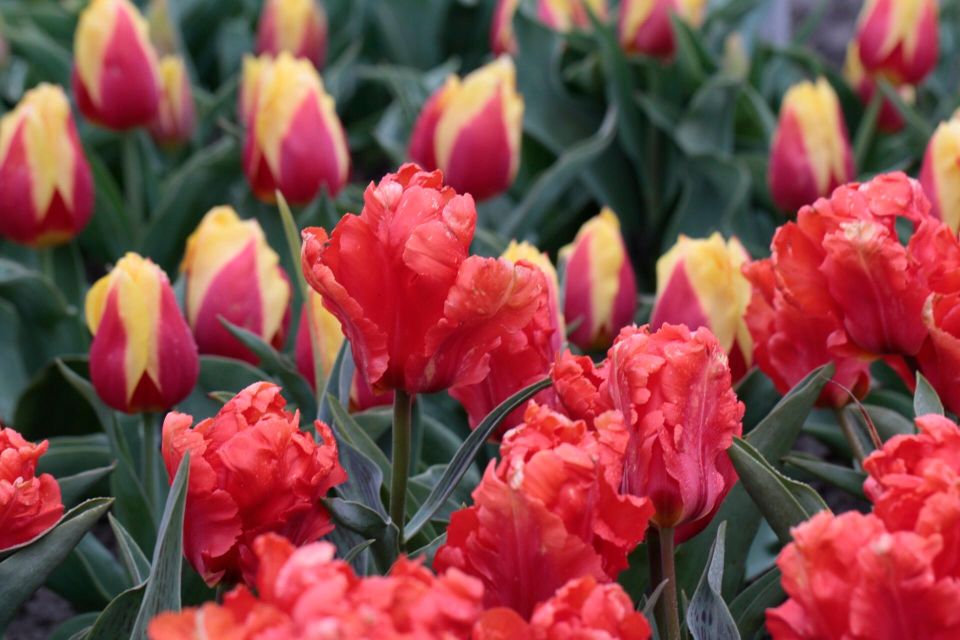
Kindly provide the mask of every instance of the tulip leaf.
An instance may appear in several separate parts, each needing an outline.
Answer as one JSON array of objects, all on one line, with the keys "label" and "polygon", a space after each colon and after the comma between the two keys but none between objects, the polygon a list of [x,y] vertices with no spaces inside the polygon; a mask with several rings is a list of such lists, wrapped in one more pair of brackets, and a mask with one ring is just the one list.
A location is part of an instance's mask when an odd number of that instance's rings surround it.
[{"label": "tulip leaf", "polygon": [[810,518],[817,512],[828,508],[822,498],[808,485],[791,479],[776,470],[763,456],[759,451],[742,439],[736,437],[728,453],[744,487],[783,544],[792,540],[790,528]]},{"label": "tulip leaf", "polygon": [[335,523],[357,534],[366,540],[374,540],[370,548],[378,568],[382,573],[386,573],[392,565],[399,552],[398,528],[383,515],[361,503],[337,498],[325,498],[321,500]]},{"label": "tulip leaf", "polygon": [[61,499],[65,506],[73,506],[88,497],[93,497],[87,495],[93,487],[112,473],[116,467],[116,462],[107,466],[90,469],[72,475],[56,478],[61,490]]},{"label": "tulip leaf", "polygon": [[721,594],[724,566],[724,553],[726,522],[722,522],[718,527],[716,537],[710,551],[705,569],[701,577],[700,582],[686,610],[686,620],[687,626],[694,640],[741,640],[732,615]]},{"label": "tulip leaf", "polygon": [[63,384],[70,381],[64,369],[79,376],[87,375],[87,359],[71,357],[52,362],[41,369],[20,395],[12,421],[24,437],[31,440],[38,440],[47,436],[78,436],[102,431],[101,416],[83,394],[71,384]]},{"label": "tulip leaf", "polygon": [[87,533],[59,567],[55,569],[47,579],[46,586],[56,593],[69,601],[79,610],[100,609],[108,603],[118,594],[132,585],[112,554],[94,535]]},{"label": "tulip leaf", "polygon": [[47,452],[38,460],[37,473],[49,473],[58,479],[81,473],[93,469],[110,465],[113,461],[108,441],[104,433],[97,433],[81,436],[61,436],[48,438],[49,446]]},{"label": "tulip leaf", "polygon": [[53,281],[39,272],[28,268],[16,261],[0,257],[0,299],[6,299],[16,306],[22,319],[31,319],[45,324],[68,316],[67,302]]},{"label": "tulip leaf", "polygon": [[338,435],[377,465],[384,477],[389,477],[391,470],[391,461],[343,406],[337,398],[330,396],[328,400],[334,421],[339,428]]},{"label": "tulip leaf", "polygon": [[360,555],[362,553],[373,545],[377,541],[374,539],[366,539],[352,547],[345,553],[343,555],[342,559],[348,563],[353,563]]},{"label": "tulip leaf", "polygon": [[742,638],[753,638],[758,630],[763,626],[766,610],[782,603],[786,597],[781,585],[781,573],[777,567],[773,567],[757,579],[737,596],[730,605],[730,610]]},{"label": "tulip leaf", "polygon": [[518,391],[505,400],[481,421],[476,428],[464,441],[430,494],[405,528],[405,543],[409,541],[433,516],[443,505],[456,488],[484,444],[506,416],[540,391],[552,385],[551,378],[546,378]]},{"label": "tulip leaf", "polygon": [[3,374],[0,378],[0,421],[12,422],[16,400],[27,385],[29,380],[20,349],[20,335],[23,330],[16,309],[11,303],[0,300],[0,362],[3,362]]},{"label": "tulip leaf", "polygon": [[133,584],[140,584],[148,578],[150,571],[150,563],[131,535],[112,514],[108,514],[108,520],[116,541],[117,553],[130,579]]},{"label": "tulip leaf", "polygon": [[917,374],[916,387],[913,404],[914,408],[914,412],[917,417],[929,414],[945,415],[944,407],[938,395],[929,382],[919,371]]},{"label": "tulip leaf", "polygon": [[352,380],[353,372],[353,362],[349,342],[344,340],[338,352],[322,393],[320,405],[318,407],[317,419],[329,425],[334,422],[333,414],[330,406],[329,397],[336,397],[342,405],[349,405],[349,386],[345,391],[341,382],[341,378],[347,378]]},{"label": "tulip leaf", "polygon": [[4,630],[13,618],[20,605],[43,584],[49,574],[60,565],[82,538],[111,506],[113,498],[98,498],[84,502],[67,512],[56,526],[0,562],[0,633]]},{"label": "tulip leaf", "polygon": [[171,486],[157,533],[157,542],[153,555],[149,577],[130,637],[138,638],[146,637],[147,626],[152,618],[162,611],[179,611],[181,599],[181,557],[183,553],[183,521],[189,481],[190,461],[190,454],[188,451],[181,461]]},{"label": "tulip leaf", "polygon": [[865,410],[872,420],[880,438],[884,442],[897,435],[910,435],[916,433],[916,428],[913,422],[898,411],[887,407],[870,404],[864,404],[861,409]]},{"label": "tulip leaf", "polygon": [[131,634],[131,630],[136,622],[138,613],[142,606],[147,584],[143,583],[129,589],[116,596],[103,610],[96,619],[94,623],[82,637],[83,640],[112,640],[117,638],[136,637]]},{"label": "tulip leaf", "polygon": [[784,462],[811,475],[856,497],[864,498],[863,485],[867,475],[862,471],[826,462],[814,456],[807,454],[796,452],[785,457]]},{"label": "tulip leaf", "polygon": [[97,618],[100,612],[88,612],[71,617],[58,626],[49,636],[48,640],[70,640],[75,637],[83,638]]}]

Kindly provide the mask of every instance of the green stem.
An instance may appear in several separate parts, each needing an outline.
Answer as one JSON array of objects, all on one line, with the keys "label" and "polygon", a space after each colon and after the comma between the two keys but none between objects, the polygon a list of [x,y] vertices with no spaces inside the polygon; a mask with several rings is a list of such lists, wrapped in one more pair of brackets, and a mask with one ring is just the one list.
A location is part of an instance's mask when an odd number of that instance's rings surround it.
[{"label": "green stem", "polygon": [[[645,538],[647,546],[648,557],[649,587],[651,597],[663,581],[663,578],[660,555],[661,554],[659,537],[657,528],[651,524],[647,530]],[[661,614],[661,608],[656,605],[654,612],[658,630],[664,629],[666,624],[665,620]]]},{"label": "green stem", "polygon": [[404,533],[406,492],[410,459],[413,395],[401,390],[394,390],[394,415],[392,435],[392,469],[390,503],[390,517],[399,530],[399,539],[403,540]]},{"label": "green stem", "polygon": [[159,414],[145,411],[142,415],[142,426],[143,430],[141,443],[142,451],[144,489],[155,513],[159,517],[164,506],[160,494],[161,488],[159,484]]},{"label": "green stem", "polygon": [[663,579],[667,581],[657,605],[660,615],[658,619],[662,617],[665,621],[665,629],[661,628],[661,635],[668,640],[681,640],[681,634],[675,564],[674,528],[670,527],[658,528],[660,555],[660,563]]},{"label": "green stem", "polygon": [[145,221],[143,209],[143,185],[142,166],[139,153],[139,145],[136,132],[132,131],[123,135],[122,142],[122,168],[123,172],[125,204],[127,209],[127,214],[133,221],[141,223]]},{"label": "green stem", "polygon": [[842,408],[836,411],[836,415],[843,434],[850,447],[853,454],[857,461],[862,464],[866,456],[862,443],[859,438],[857,431],[857,427],[851,414]]}]

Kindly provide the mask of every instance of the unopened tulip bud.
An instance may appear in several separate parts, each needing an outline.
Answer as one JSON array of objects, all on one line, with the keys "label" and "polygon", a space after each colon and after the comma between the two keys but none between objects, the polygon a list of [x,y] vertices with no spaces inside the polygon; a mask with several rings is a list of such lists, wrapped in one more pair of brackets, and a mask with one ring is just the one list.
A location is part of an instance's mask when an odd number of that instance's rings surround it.
[{"label": "unopened tulip bud", "polygon": [[[877,90],[876,78],[864,69],[856,42],[849,44],[843,70],[844,76],[848,83],[857,93],[865,108],[872,101]],[[877,119],[877,126],[881,131],[892,133],[900,131],[905,123],[902,115],[895,105],[883,95]],[[916,99],[916,89],[911,85],[901,85],[895,89],[906,104],[913,104]]]},{"label": "unopened tulip bud", "polygon": [[939,37],[938,10],[936,0],[868,0],[864,5],[858,21],[857,42],[864,67],[871,73],[885,76],[894,84],[918,84],[936,67],[939,51]]},{"label": "unopened tulip bud", "polygon": [[469,193],[479,201],[504,192],[514,180],[519,166],[524,102],[516,90],[516,73],[512,59],[502,56],[468,75],[461,81],[454,75],[426,102],[415,125],[410,141],[410,155],[413,160],[428,170],[441,169],[447,182],[459,192]]},{"label": "unopened tulip bud", "polygon": [[256,50],[258,54],[277,55],[282,52],[287,52],[298,58],[308,59],[318,68],[322,68],[325,62],[327,42],[327,18],[321,6],[316,0],[268,0],[264,4],[258,27]]},{"label": "unopened tulip bud", "polygon": [[150,133],[157,142],[164,145],[175,145],[186,141],[191,137],[195,123],[195,108],[189,76],[182,59],[176,56],[167,56],[160,60],[161,98],[157,115],[149,127]]},{"label": "unopened tulip bud", "polygon": [[154,262],[129,252],[116,265],[113,270],[95,283],[86,297],[86,321],[94,336],[90,351],[90,374],[93,385],[101,399],[109,406],[128,413],[168,409],[186,397],[193,388],[199,373],[197,346],[181,313],[166,274]]},{"label": "unopened tulip bud", "polygon": [[257,220],[241,220],[231,207],[221,206],[211,210],[188,239],[182,269],[186,277],[186,315],[201,353],[225,356],[254,362],[258,359],[223,326],[221,319],[248,330],[276,348],[282,347],[289,321],[289,308],[291,289],[287,276],[279,265],[279,257],[269,245]]},{"label": "unopened tulip bud", "polygon": [[552,29],[562,32],[567,32],[574,28],[583,29],[589,28],[591,23],[589,17],[588,9],[593,12],[595,16],[601,20],[605,20],[607,13],[607,5],[606,0],[537,0],[537,16],[545,24]]},{"label": "unopened tulip bud", "polygon": [[940,124],[928,144],[924,157],[920,175],[920,180],[924,190],[932,205],[931,212],[949,225],[955,233],[960,225],[960,118],[956,113],[953,118]]},{"label": "unopened tulip bud", "polygon": [[854,161],[847,131],[836,93],[827,81],[822,78],[814,82],[804,81],[788,89],[781,106],[778,126],[773,138],[768,175],[768,182],[772,197],[778,207],[793,215],[802,206],[813,203],[817,198],[827,196],[837,187],[853,180],[855,176]]},{"label": "unopened tulip bud", "polygon": [[621,328],[632,322],[636,306],[637,291],[633,269],[620,230],[620,223],[613,211],[605,207],[599,215],[586,222],[579,230],[573,242],[561,250],[560,257],[565,266],[564,293],[564,316],[568,325],[575,326],[569,336],[570,341],[584,351],[607,348]]},{"label": "unopened tulip bud", "polygon": [[94,200],[93,185],[90,168],[80,143],[68,101],[62,89],[54,85],[42,84],[27,92],[15,108],[0,119],[0,235],[15,242],[35,246],[56,245],[70,240],[84,228],[91,216]]},{"label": "unopened tulip bud", "polygon": [[244,170],[253,191],[262,200],[272,202],[278,189],[290,203],[301,204],[311,201],[324,186],[330,195],[336,195],[347,181],[350,163],[346,135],[336,112],[333,98],[325,92],[321,78],[314,67],[306,60],[299,60],[284,52],[271,61],[262,56],[257,63],[245,63],[241,95],[241,118],[247,127],[243,156]]},{"label": "unopened tulip bud", "polygon": [[696,27],[702,23],[705,7],[705,0],[622,0],[620,7],[618,26],[621,45],[628,52],[639,53],[663,59],[672,59],[676,47],[670,15],[674,15]]},{"label": "unopened tulip bud", "polygon": [[157,57],[148,35],[148,25],[135,6],[128,0],[93,0],[81,14],[74,40],[74,54],[73,85],[80,111],[89,119],[107,128],[121,130],[148,124],[155,116],[158,110],[161,91]]},{"label": "unopened tulip bud", "polygon": [[518,242],[513,239],[501,256],[514,263],[525,261],[537,267],[545,276],[548,290],[550,323],[555,329],[551,342],[557,354],[562,349],[565,333],[564,317],[560,303],[560,287],[557,272],[548,255],[542,252],[535,246],[527,242]]},{"label": "unopened tulip bud", "polygon": [[508,54],[516,54],[517,45],[512,23],[520,0],[498,0],[495,9],[491,26],[490,41],[491,49],[495,55]]}]

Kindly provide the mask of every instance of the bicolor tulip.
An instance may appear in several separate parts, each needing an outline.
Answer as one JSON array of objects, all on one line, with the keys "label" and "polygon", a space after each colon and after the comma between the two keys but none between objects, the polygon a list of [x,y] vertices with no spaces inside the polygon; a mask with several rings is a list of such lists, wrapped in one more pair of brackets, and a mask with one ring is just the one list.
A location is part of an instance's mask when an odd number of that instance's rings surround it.
[{"label": "bicolor tulip", "polygon": [[825,79],[821,78],[814,82],[804,81],[790,88],[784,97],[780,108],[779,121],[772,142],[768,175],[768,183],[771,195],[777,206],[792,216],[800,207],[813,203],[817,198],[829,195],[835,188],[854,179],[855,175],[854,161],[846,126],[836,93]]},{"label": "bicolor tulip", "polygon": [[750,257],[740,242],[735,237],[726,242],[718,232],[705,239],[692,239],[681,235],[675,245],[657,261],[657,295],[650,322],[651,328],[657,329],[665,323],[686,325],[692,329],[708,327],[729,357],[731,370],[735,381],[742,377],[751,364],[752,340],[743,318],[751,297],[751,286],[740,270]]},{"label": "bicolor tulip", "polygon": [[620,5],[618,27],[621,46],[628,52],[643,54],[663,59],[672,59],[676,47],[671,16],[674,15],[696,27],[702,23],[706,6],[705,0],[623,0]]},{"label": "bicolor tulip", "polygon": [[508,54],[515,55],[517,51],[517,45],[512,22],[520,0],[497,0],[492,21],[490,35],[490,45],[492,52],[496,55]]},{"label": "bicolor tulip", "polygon": [[129,413],[167,409],[184,399],[194,387],[199,371],[197,347],[189,328],[179,309],[167,275],[154,262],[129,252],[116,265],[113,270],[95,283],[86,297],[86,321],[94,336],[90,351],[90,374],[93,385],[101,399],[112,408]]},{"label": "bicolor tulip", "polygon": [[573,242],[560,250],[560,260],[564,274],[564,314],[567,325],[575,326],[569,335],[570,342],[585,351],[607,348],[621,328],[631,323],[636,309],[637,289],[633,270],[620,229],[620,224],[616,214],[608,208],[604,208],[599,215],[586,222],[579,230]]},{"label": "bicolor tulip", "polygon": [[170,146],[180,144],[190,139],[195,125],[195,106],[189,77],[182,58],[175,56],[165,56],[160,60],[161,96],[157,115],[149,126],[150,135],[160,144]]},{"label": "bicolor tulip", "polygon": [[515,264],[523,261],[537,267],[543,274],[546,280],[547,292],[548,311],[550,318],[550,325],[555,328],[551,341],[556,353],[559,353],[565,340],[565,324],[560,299],[560,287],[558,275],[553,263],[547,254],[528,242],[518,242],[512,239],[508,246],[500,256]]},{"label": "bicolor tulip", "polygon": [[459,192],[471,194],[476,200],[483,200],[502,193],[511,185],[519,168],[524,102],[516,90],[516,74],[514,64],[508,56],[503,56],[474,71],[461,80],[453,74],[425,103],[415,124],[410,140],[410,157],[429,171],[438,168],[444,172],[447,183]]},{"label": "bicolor tulip", "polygon": [[94,189],[90,168],[81,145],[67,98],[60,87],[42,83],[26,93],[16,107],[0,119],[0,235],[15,242],[35,246],[48,246],[68,242],[85,227],[91,217],[94,201]]},{"label": "bicolor tulip", "polygon": [[268,0],[264,3],[258,26],[256,45],[256,53],[275,56],[282,52],[287,52],[298,58],[304,58],[313,63],[318,69],[323,67],[326,58],[327,38],[327,20],[325,12],[317,0]]},{"label": "bicolor tulip", "polygon": [[333,98],[325,92],[321,78],[312,64],[283,52],[273,61],[261,57],[256,64],[245,64],[243,85],[240,96],[242,119],[246,125],[246,137],[243,152],[244,170],[253,191],[262,200],[272,202],[278,189],[290,203],[306,203],[315,197],[322,187],[335,196],[347,181],[350,163],[346,135],[336,112]]},{"label": "bicolor tulip", "polygon": [[[850,85],[857,93],[864,106],[869,105],[878,89],[875,77],[864,69],[856,42],[848,46],[843,72],[845,78]],[[882,95],[880,108],[877,118],[877,126],[881,131],[892,133],[900,131],[906,123],[897,107],[886,97]],[[916,88],[907,84],[896,87],[897,92],[905,103],[912,104],[916,101]]]},{"label": "bicolor tulip", "polygon": [[50,473],[36,474],[38,459],[48,450],[49,443],[45,440],[36,445],[25,440],[18,431],[0,426],[0,512],[2,519],[0,530],[0,552],[28,542],[50,529],[59,521],[64,511],[59,484]]},{"label": "bicolor tulip", "polygon": [[601,20],[605,20],[607,13],[607,0],[537,0],[537,17],[550,28],[563,33],[575,28],[580,29],[589,28],[591,24],[588,11],[593,12],[595,16]]},{"label": "bicolor tulip", "polygon": [[149,0],[145,15],[148,25],[150,39],[158,55],[162,57],[177,54],[182,48],[178,29],[171,14],[170,0]]},{"label": "bicolor tulip", "polygon": [[717,340],[706,327],[691,331],[686,326],[666,324],[654,333],[647,328],[628,327],[623,330],[608,353],[609,370],[608,389],[613,404],[623,415],[630,435],[623,461],[623,488],[626,493],[649,497],[656,511],[650,521],[661,529],[675,529],[676,542],[682,542],[702,530],[711,520],[738,477],[727,454],[734,437],[741,436],[744,407],[732,389],[732,379],[727,357]]},{"label": "bicolor tulip", "polygon": [[149,39],[148,25],[136,7],[128,0],[93,0],[80,15],[74,41],[74,53],[73,86],[79,108],[85,117],[107,128],[121,130],[149,124],[157,114],[161,93],[161,84],[157,56]]},{"label": "bicolor tulip", "polygon": [[931,203],[931,210],[934,215],[942,220],[955,232],[960,228],[960,118],[960,114],[955,114],[953,118],[940,124],[931,138],[926,149],[920,173],[920,180],[925,192]]},{"label": "bicolor tulip", "polygon": [[351,346],[355,364],[375,391],[399,389],[412,394],[438,391],[457,384],[470,384],[481,381],[489,372],[489,353],[501,344],[517,341],[540,305],[543,279],[536,268],[500,259],[467,256],[477,220],[473,199],[443,185],[441,172],[422,172],[418,166],[409,164],[366,189],[361,215],[345,214],[329,236],[323,228],[306,228],[301,262],[308,283],[323,296],[326,307],[338,318]]},{"label": "bicolor tulip", "polygon": [[939,26],[937,0],[866,0],[858,21],[856,40],[864,67],[871,73],[885,76],[894,84],[918,84],[936,67],[939,51]]},{"label": "bicolor tulip", "polygon": [[219,206],[209,211],[188,239],[181,268],[185,276],[185,312],[200,352],[256,362],[257,357],[224,327],[220,318],[253,333],[276,348],[282,348],[289,324],[291,289],[288,277],[280,266],[278,254],[270,247],[257,220],[241,220],[230,206]]},{"label": "bicolor tulip", "polygon": [[185,454],[190,453],[190,474],[184,517],[184,555],[208,585],[244,580],[249,586],[255,586],[258,566],[254,543],[258,536],[267,533],[280,534],[296,547],[313,542],[334,529],[329,514],[321,501],[331,488],[346,481],[346,474],[339,462],[337,444],[330,427],[316,420],[314,426],[320,442],[300,428],[299,413],[288,413],[279,386],[259,381],[247,387],[224,405],[216,415],[191,428],[192,416],[170,412],[163,421],[162,454],[171,482]]}]

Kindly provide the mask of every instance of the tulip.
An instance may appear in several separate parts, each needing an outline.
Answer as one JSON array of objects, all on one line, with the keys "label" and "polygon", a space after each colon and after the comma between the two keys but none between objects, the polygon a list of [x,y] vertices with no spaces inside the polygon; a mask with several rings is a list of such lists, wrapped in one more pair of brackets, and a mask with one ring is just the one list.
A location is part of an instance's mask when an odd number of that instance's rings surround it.
[{"label": "tulip", "polygon": [[519,168],[524,103],[516,90],[516,72],[512,60],[506,56],[501,57],[469,74],[462,81],[453,75],[426,101],[415,124],[410,143],[410,157],[428,170],[442,169],[448,183],[459,192],[470,194],[479,201],[503,193],[513,181]]},{"label": "tulip", "polygon": [[925,153],[920,174],[920,180],[925,192],[931,203],[932,214],[942,220],[955,232],[960,228],[960,119],[955,115],[952,119],[941,123],[930,140]]},{"label": "tulip", "polygon": [[113,270],[95,283],[86,297],[86,321],[94,336],[90,351],[90,374],[93,385],[101,399],[111,407],[129,413],[167,409],[185,398],[193,388],[199,373],[197,347],[189,328],[180,311],[166,274],[151,261],[129,252],[116,265]]},{"label": "tulip", "polygon": [[590,27],[589,11],[601,20],[605,20],[607,12],[606,0],[537,0],[537,16],[545,24],[552,29],[562,32],[567,32],[574,28],[583,29]]},{"label": "tulip", "polygon": [[211,209],[188,239],[181,269],[186,277],[185,296],[186,315],[201,353],[230,357],[256,363],[258,358],[223,326],[221,318],[256,335],[278,349],[282,348],[289,322],[289,308],[291,289],[288,278],[279,264],[279,257],[269,245],[259,224],[254,220],[241,220],[231,207],[222,206]]},{"label": "tulip", "polygon": [[960,294],[932,294],[925,302],[922,314],[924,324],[929,333],[917,356],[920,370],[937,392],[946,407],[955,412],[960,411],[960,379],[956,373],[960,364]]},{"label": "tulip", "polygon": [[828,82],[822,78],[813,83],[805,81],[793,86],[786,94],[781,105],[778,125],[773,138],[768,175],[768,183],[772,197],[777,206],[791,214],[804,205],[812,204],[817,198],[829,195],[835,188],[854,179],[855,171],[852,153],[846,127],[836,94]]},{"label": "tulip", "polygon": [[556,353],[560,351],[564,342],[565,334],[565,325],[560,300],[560,286],[557,272],[548,255],[527,242],[519,242],[511,240],[501,257],[515,264],[524,261],[538,268],[543,274],[546,280],[547,289],[548,311],[550,319],[550,326],[554,328],[551,343]]},{"label": "tulip", "polygon": [[322,7],[317,0],[268,0],[264,3],[258,26],[256,46],[256,53],[275,56],[282,52],[287,52],[298,58],[304,58],[313,63],[318,69],[323,67],[326,55],[327,39],[327,19]]},{"label": "tulip", "polygon": [[182,59],[176,56],[166,56],[160,60],[161,94],[158,112],[155,118],[149,125],[150,134],[159,144],[171,146],[185,142],[191,137],[195,124],[195,107],[189,78]]},{"label": "tulip", "polygon": [[0,229],[0,235],[15,242],[40,247],[68,242],[85,227],[91,216],[94,200],[91,171],[79,140],[67,98],[59,87],[47,84],[41,84],[26,93],[17,106],[0,119]]},{"label": "tulip", "polygon": [[519,4],[519,0],[497,0],[491,25],[490,40],[491,51],[496,55],[506,54],[515,55],[517,51],[517,45],[512,22]]},{"label": "tulip", "polygon": [[170,8],[170,0],[150,0],[146,12],[150,40],[153,44],[155,50],[159,56],[163,57],[177,54],[182,49],[178,28],[174,21]]},{"label": "tulip", "polygon": [[337,443],[330,428],[321,421],[313,422],[321,443],[300,429],[299,415],[284,410],[285,401],[276,385],[260,381],[249,386],[224,405],[215,417],[203,421],[191,429],[192,416],[170,412],[163,422],[162,453],[171,482],[183,457],[190,452],[190,475],[184,519],[184,554],[209,586],[221,581],[235,582],[241,579],[253,587],[257,570],[256,555],[251,548],[257,536],[269,532],[280,534],[297,546],[316,541],[334,528],[321,500],[331,488],[345,481],[346,475],[338,460]]},{"label": "tulip", "polygon": [[722,349],[728,354],[734,380],[740,379],[751,365],[752,339],[743,318],[751,297],[751,286],[740,270],[750,257],[736,237],[725,242],[718,232],[706,239],[698,240],[681,235],[676,244],[657,261],[657,296],[650,322],[652,328],[657,329],[665,323],[684,324],[693,329],[706,326],[717,338]]},{"label": "tulip", "polygon": [[272,202],[278,189],[290,203],[305,203],[311,201],[324,186],[331,196],[336,195],[347,181],[350,161],[345,132],[337,116],[333,99],[325,92],[322,81],[316,70],[309,62],[294,58],[284,51],[272,62],[261,57],[258,64],[244,64],[245,75],[249,71],[254,77],[244,79],[241,94],[242,118],[247,128],[243,156],[244,170],[253,191],[262,200]]},{"label": "tulip", "polygon": [[49,443],[45,440],[35,445],[25,440],[16,430],[0,427],[0,512],[2,519],[0,530],[0,552],[28,542],[50,529],[59,521],[64,511],[60,488],[53,476],[47,473],[36,475],[38,459],[47,451]]},{"label": "tulip", "polygon": [[696,27],[702,23],[705,10],[705,0],[623,0],[620,6],[618,24],[620,43],[627,52],[639,53],[667,60],[672,59],[676,48],[671,19],[672,14]]},{"label": "tulip", "polygon": [[500,344],[517,341],[541,303],[542,278],[534,267],[496,259],[468,256],[476,222],[476,212],[472,198],[443,185],[441,172],[424,173],[416,165],[404,165],[397,174],[390,174],[366,189],[362,214],[344,216],[329,236],[321,227],[305,229],[302,265],[308,283],[323,296],[325,305],[337,318],[350,343],[355,363],[375,391],[398,389],[411,394],[439,391],[453,385],[480,382],[489,372],[489,353]]},{"label": "tulip", "polygon": [[72,79],[79,109],[85,117],[107,128],[121,130],[148,124],[156,117],[160,102],[161,84],[157,56],[149,40],[148,25],[135,6],[128,0],[93,0],[80,15],[74,42],[74,66]]},{"label": "tulip", "polygon": [[[843,69],[844,77],[850,85],[857,93],[860,99],[865,106],[870,104],[877,90],[876,79],[864,69],[856,42],[849,44]],[[886,97],[882,95],[880,108],[877,118],[877,128],[883,132],[894,133],[899,131],[906,125],[903,117],[897,107]],[[902,85],[896,88],[902,100],[908,104],[914,104],[916,100],[916,89],[910,85]]]},{"label": "tulip", "polygon": [[586,222],[579,230],[573,242],[560,250],[560,259],[565,272],[564,289],[564,314],[567,324],[576,326],[569,335],[570,341],[584,351],[606,348],[622,327],[632,323],[636,307],[637,292],[633,269],[622,237],[618,217],[608,208],[604,208],[599,215]]},{"label": "tulip", "polygon": [[894,84],[918,84],[935,68],[938,57],[939,41],[938,10],[936,0],[868,0],[863,6],[858,22],[856,40],[864,67],[871,73],[885,76]]}]

